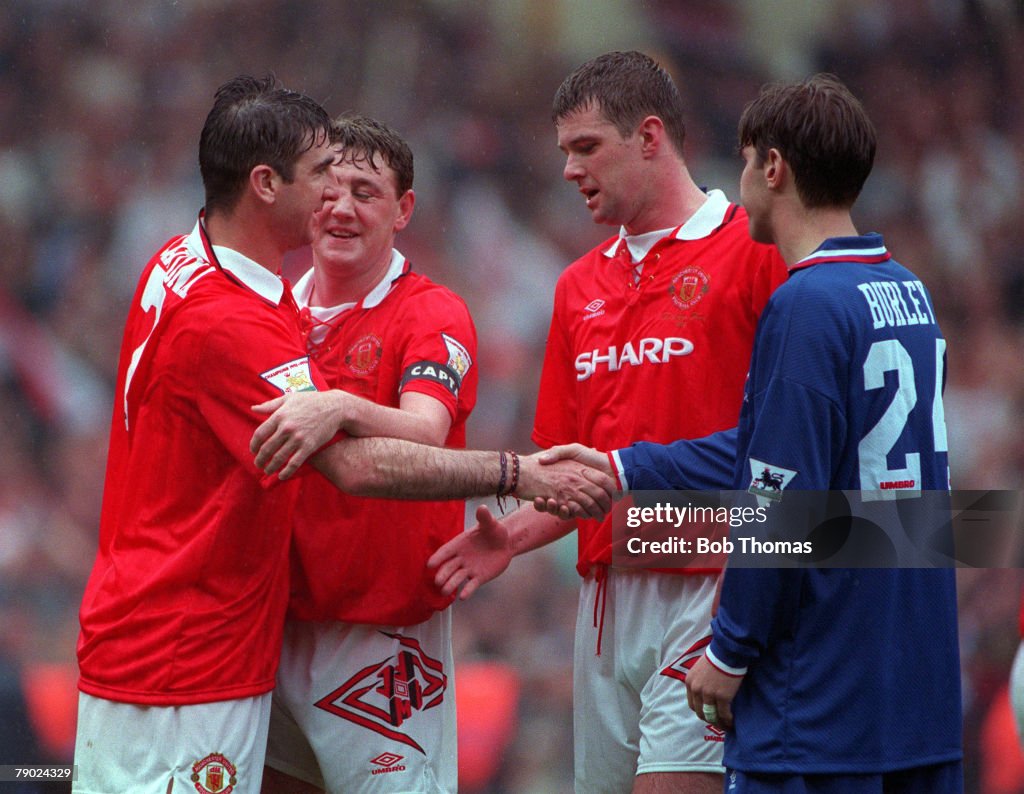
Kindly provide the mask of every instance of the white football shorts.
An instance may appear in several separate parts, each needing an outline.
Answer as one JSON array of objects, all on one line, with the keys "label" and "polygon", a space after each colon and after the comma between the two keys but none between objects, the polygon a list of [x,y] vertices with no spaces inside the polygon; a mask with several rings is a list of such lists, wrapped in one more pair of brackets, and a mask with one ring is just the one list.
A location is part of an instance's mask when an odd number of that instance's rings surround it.
[{"label": "white football shorts", "polygon": [[73,794],[197,794],[219,794],[230,789],[233,794],[260,794],[271,702],[271,693],[255,697],[181,706],[143,706],[117,702],[80,693],[74,763],[77,767],[77,778],[72,787]]},{"label": "white football shorts", "polygon": [[574,656],[574,742],[576,793],[581,794],[617,794],[632,790],[635,775],[659,772],[697,772],[724,773],[722,762],[724,732],[700,720],[688,707],[684,681],[687,670],[700,658],[711,637],[710,622],[717,575],[677,575],[609,568],[603,582],[591,575],[583,579],[577,623]]},{"label": "white football shorts", "polygon": [[287,622],[284,646],[273,700],[266,765],[335,794],[454,794],[457,790],[457,741],[451,630],[450,608],[412,627],[388,627],[341,623]]}]

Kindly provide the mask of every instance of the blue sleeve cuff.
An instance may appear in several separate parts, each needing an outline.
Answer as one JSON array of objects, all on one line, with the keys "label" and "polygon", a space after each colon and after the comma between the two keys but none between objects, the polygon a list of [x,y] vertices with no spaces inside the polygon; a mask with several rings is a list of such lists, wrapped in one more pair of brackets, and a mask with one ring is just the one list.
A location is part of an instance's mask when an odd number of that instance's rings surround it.
[{"label": "blue sleeve cuff", "polygon": [[746,674],[748,669],[747,666],[738,667],[733,665],[728,664],[719,657],[713,650],[713,642],[705,651],[705,655],[710,663],[721,672],[732,677],[740,677]]}]

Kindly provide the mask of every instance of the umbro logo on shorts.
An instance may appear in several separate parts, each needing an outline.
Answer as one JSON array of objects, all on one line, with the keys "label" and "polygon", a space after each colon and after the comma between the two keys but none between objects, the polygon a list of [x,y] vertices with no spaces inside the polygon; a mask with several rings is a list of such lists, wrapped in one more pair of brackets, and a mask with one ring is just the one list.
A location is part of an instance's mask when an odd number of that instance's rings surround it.
[{"label": "umbro logo on shorts", "polygon": [[706,742],[725,742],[725,731],[709,724],[705,725],[706,732],[703,738]]},{"label": "umbro logo on shorts", "polygon": [[385,752],[369,761],[378,767],[371,770],[371,775],[377,775],[405,771],[406,767],[400,763],[404,757],[390,752]]}]

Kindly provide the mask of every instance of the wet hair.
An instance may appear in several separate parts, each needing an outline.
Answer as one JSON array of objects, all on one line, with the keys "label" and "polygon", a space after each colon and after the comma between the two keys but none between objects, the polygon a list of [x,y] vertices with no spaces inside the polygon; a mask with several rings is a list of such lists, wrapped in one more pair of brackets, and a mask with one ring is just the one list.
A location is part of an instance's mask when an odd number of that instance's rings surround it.
[{"label": "wet hair", "polygon": [[199,163],[205,191],[205,208],[208,216],[218,211],[230,211],[237,203],[253,168],[262,164],[270,166],[288,183],[294,179],[296,162],[310,148],[328,139],[331,122],[329,115],[316,101],[302,94],[282,87],[271,74],[261,79],[243,75],[226,82],[217,89],[213,106],[206,119],[200,136]]},{"label": "wet hair", "polygon": [[871,170],[876,150],[876,132],[862,105],[838,78],[830,74],[817,74],[801,82],[769,84],[762,89],[758,97],[747,105],[740,119],[738,131],[739,147],[753,146],[759,164],[763,163],[770,149],[776,148],[793,171],[796,188],[803,203],[809,208],[850,207],[856,200]]},{"label": "wet hair", "polygon": [[378,162],[378,158],[395,173],[398,197],[413,187],[414,171],[413,154],[407,142],[392,128],[380,121],[357,114],[344,114],[333,121],[332,128],[332,141],[340,147],[342,161],[357,164],[365,162],[374,170],[379,172],[382,167]]},{"label": "wet hair", "polygon": [[572,113],[594,107],[625,137],[631,135],[646,116],[653,115],[661,119],[672,143],[682,157],[685,138],[682,98],[670,74],[652,58],[638,51],[616,52],[605,53],[581,65],[566,78],[556,92],[553,104],[553,118],[556,123]]}]

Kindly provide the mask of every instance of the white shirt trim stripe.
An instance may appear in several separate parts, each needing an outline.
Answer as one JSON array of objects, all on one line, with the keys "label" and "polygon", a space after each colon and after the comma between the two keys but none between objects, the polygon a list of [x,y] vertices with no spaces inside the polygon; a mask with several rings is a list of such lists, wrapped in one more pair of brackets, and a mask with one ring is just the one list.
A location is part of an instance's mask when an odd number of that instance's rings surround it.
[{"label": "white shirt trim stripe", "polygon": [[884,255],[887,251],[886,247],[883,246],[875,248],[835,249],[818,249],[811,254],[798,261],[796,265],[800,264],[807,261],[823,257],[834,258],[847,258]]},{"label": "white shirt trim stripe", "polygon": [[629,486],[625,475],[625,471],[618,450],[613,450],[609,453],[614,467],[614,472],[617,483],[623,495],[629,492]]},{"label": "white shirt trim stripe", "polygon": [[704,652],[708,660],[712,665],[728,675],[736,677],[742,676],[746,674],[748,669],[747,667],[733,667],[724,663],[716,656],[712,652],[709,645]]}]

